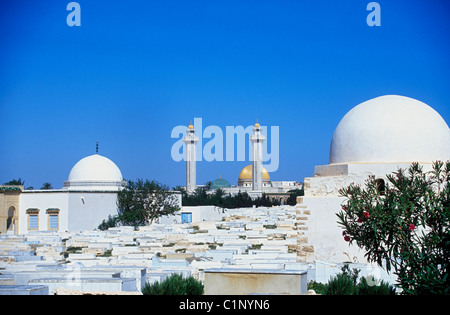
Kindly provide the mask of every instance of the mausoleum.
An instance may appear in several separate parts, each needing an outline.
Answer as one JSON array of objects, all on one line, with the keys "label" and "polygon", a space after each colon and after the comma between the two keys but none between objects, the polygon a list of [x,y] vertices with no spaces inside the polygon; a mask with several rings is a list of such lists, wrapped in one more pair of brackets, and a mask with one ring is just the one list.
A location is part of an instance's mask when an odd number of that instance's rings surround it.
[{"label": "mausoleum", "polygon": [[4,204],[0,206],[9,210],[6,219],[2,218],[0,223],[3,229],[2,233],[15,234],[27,234],[33,231],[71,231],[95,229],[109,215],[117,214],[116,200],[119,188],[124,183],[120,169],[109,158],[96,154],[82,159],[73,166],[62,189],[36,190],[27,190],[20,186],[15,186],[13,191],[11,187],[3,187],[2,197]]},{"label": "mausoleum", "polygon": [[420,101],[407,97],[395,95],[386,95],[363,102],[349,111],[342,119],[335,130],[331,140],[329,164],[315,167],[314,175],[304,180],[305,197],[298,197],[298,201],[310,214],[308,221],[308,229],[305,233],[309,244],[315,249],[311,258],[330,261],[366,261],[356,246],[350,247],[341,236],[342,230],[336,225],[337,215],[345,198],[339,196],[339,190],[353,183],[363,185],[370,175],[376,176],[382,188],[387,180],[386,175],[394,172],[401,168],[406,169],[414,162],[420,163],[425,170],[430,170],[433,161],[446,161],[450,159],[450,132],[447,123],[432,107]]}]

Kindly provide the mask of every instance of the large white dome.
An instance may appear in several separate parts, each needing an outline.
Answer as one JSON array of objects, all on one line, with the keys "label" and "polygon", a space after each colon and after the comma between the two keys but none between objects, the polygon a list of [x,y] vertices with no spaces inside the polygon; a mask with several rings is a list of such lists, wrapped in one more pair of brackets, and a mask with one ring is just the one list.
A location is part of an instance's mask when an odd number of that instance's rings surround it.
[{"label": "large white dome", "polygon": [[348,112],[340,122],[334,133],[331,144],[329,162],[331,164],[370,163],[386,163],[419,162],[428,163],[438,160],[447,161],[450,157],[450,129],[444,120],[436,111],[426,104],[417,100],[403,96],[391,95],[386,95],[369,100],[358,105]]},{"label": "large white dome", "polygon": [[71,170],[67,181],[66,181],[64,186],[73,189],[87,189],[88,187],[91,189],[102,189],[117,188],[121,185],[123,180],[121,172],[114,162],[103,156],[96,154],[81,159]]}]

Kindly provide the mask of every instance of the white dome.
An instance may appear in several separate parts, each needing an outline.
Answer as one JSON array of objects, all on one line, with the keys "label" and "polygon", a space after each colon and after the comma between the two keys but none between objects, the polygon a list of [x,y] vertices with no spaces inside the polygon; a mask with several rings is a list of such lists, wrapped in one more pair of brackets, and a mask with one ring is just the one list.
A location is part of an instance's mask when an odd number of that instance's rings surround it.
[{"label": "white dome", "polygon": [[87,187],[94,188],[119,188],[123,180],[121,172],[114,162],[107,158],[97,154],[82,158],[78,163],[77,162],[70,172],[67,182],[65,182],[65,187],[84,189]]},{"label": "white dome", "polygon": [[375,98],[362,103],[350,110],[340,122],[334,133],[331,144],[329,163],[334,164],[367,163],[384,163],[419,162],[428,163],[438,160],[447,161],[450,157],[450,129],[444,120],[436,111],[426,104],[417,100],[402,96],[388,95]]}]

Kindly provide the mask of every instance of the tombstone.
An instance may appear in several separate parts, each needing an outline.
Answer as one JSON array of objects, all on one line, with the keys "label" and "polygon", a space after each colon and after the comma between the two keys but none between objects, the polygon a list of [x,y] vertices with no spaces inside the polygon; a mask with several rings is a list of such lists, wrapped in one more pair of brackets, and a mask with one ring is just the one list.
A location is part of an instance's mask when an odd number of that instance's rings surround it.
[{"label": "tombstone", "polygon": [[43,285],[0,285],[0,295],[47,295],[49,294],[49,290],[47,286]]},{"label": "tombstone", "polygon": [[259,294],[306,294],[307,290],[307,272],[295,270],[276,270],[254,269],[234,269],[226,268],[224,269],[211,269],[205,270],[205,295],[236,295]]}]

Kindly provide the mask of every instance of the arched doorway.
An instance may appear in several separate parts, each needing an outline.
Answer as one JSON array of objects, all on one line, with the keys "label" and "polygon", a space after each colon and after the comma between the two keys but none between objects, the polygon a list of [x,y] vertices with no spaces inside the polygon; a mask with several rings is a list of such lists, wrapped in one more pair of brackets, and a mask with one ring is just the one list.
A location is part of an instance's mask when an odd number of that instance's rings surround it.
[{"label": "arched doorway", "polygon": [[11,206],[8,210],[8,215],[6,223],[7,234],[15,234],[16,232],[16,225],[15,214],[16,210],[14,206]]}]

